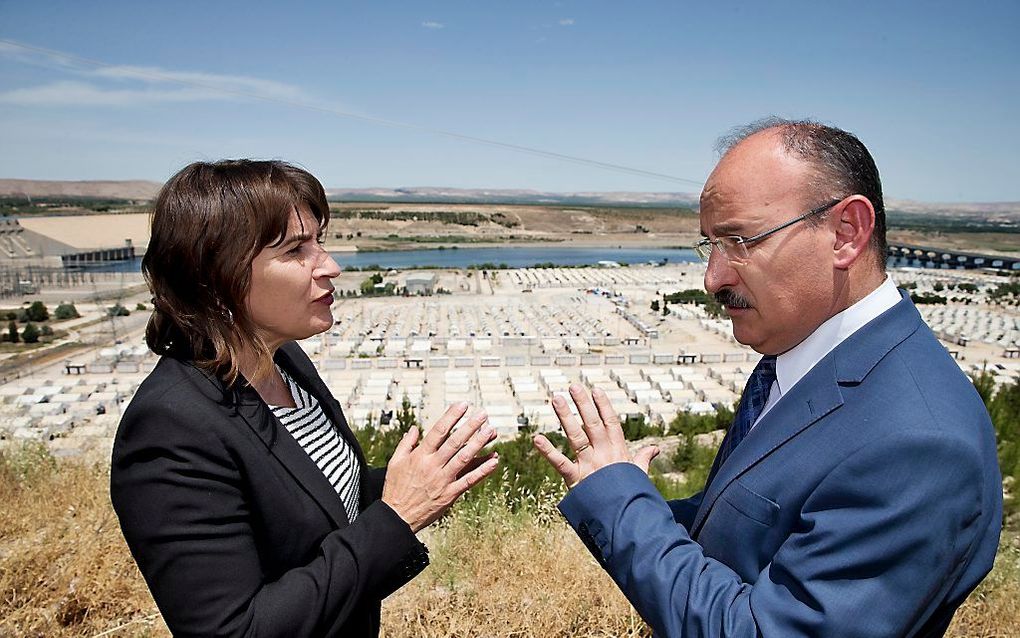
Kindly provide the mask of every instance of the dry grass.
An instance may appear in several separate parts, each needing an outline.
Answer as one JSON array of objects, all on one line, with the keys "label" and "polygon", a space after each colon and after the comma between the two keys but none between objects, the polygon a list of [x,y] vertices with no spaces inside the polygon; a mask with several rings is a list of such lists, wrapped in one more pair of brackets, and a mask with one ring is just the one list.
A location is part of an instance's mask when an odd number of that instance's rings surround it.
[{"label": "dry grass", "polygon": [[[509,514],[502,508],[463,507],[429,534],[433,566],[385,602],[383,616],[384,635],[395,637],[488,636],[498,637],[551,636],[648,636],[647,628],[561,519],[549,501],[526,514]],[[169,635],[122,540],[108,497],[108,474],[105,468],[66,463],[58,465],[38,450],[0,454],[0,628],[0,637],[165,636]],[[1013,534],[1005,537],[996,569],[957,614],[950,636],[1020,636],[1020,544]]]}]

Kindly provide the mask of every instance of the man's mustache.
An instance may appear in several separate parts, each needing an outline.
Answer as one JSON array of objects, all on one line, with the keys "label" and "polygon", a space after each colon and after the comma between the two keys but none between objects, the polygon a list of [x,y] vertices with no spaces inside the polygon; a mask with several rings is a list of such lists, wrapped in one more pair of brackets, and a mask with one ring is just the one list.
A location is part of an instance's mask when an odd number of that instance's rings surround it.
[{"label": "man's mustache", "polygon": [[716,301],[724,306],[736,308],[751,308],[752,306],[748,300],[731,289],[724,288],[714,294]]}]

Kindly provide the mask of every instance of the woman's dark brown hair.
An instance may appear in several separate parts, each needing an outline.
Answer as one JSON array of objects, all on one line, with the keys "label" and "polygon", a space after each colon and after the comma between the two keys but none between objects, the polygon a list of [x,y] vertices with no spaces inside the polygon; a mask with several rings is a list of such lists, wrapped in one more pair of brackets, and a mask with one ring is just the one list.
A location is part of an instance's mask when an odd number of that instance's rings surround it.
[{"label": "woman's dark brown hair", "polygon": [[154,308],[146,329],[146,344],[156,354],[185,359],[233,384],[239,373],[239,356],[243,351],[256,358],[256,379],[269,371],[272,364],[270,352],[248,314],[246,300],[250,289],[252,260],[263,248],[283,242],[290,218],[298,207],[307,207],[318,222],[321,234],[329,220],[329,210],[322,184],[307,171],[280,161],[241,160],[192,163],[177,173],[161,189],[152,212],[150,240],[141,269],[152,293]]}]

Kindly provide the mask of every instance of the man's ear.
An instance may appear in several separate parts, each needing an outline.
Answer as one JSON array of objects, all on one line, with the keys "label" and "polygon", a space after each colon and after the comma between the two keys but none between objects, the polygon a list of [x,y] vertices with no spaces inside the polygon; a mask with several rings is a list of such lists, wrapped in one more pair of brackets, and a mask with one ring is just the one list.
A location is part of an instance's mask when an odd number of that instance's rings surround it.
[{"label": "man's ear", "polygon": [[834,267],[842,269],[848,269],[868,250],[875,224],[875,212],[871,203],[866,197],[855,195],[847,199],[834,210],[835,238],[833,246],[834,254]]}]

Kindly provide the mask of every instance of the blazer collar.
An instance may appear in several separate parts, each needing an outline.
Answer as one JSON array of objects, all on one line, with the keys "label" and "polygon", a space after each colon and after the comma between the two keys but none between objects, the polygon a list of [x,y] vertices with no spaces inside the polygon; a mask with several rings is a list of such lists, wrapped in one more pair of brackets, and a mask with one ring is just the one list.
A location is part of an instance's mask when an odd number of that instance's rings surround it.
[{"label": "blazer collar", "polygon": [[841,406],[843,401],[840,385],[860,383],[882,358],[896,346],[918,329],[921,324],[920,314],[902,291],[901,300],[848,338],[820,361],[765,415],[710,478],[701,504],[691,527],[691,536],[695,538],[719,496],[735,480],[798,434]]}]

